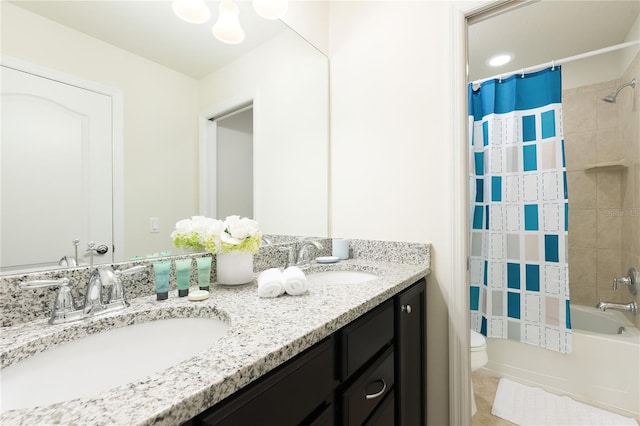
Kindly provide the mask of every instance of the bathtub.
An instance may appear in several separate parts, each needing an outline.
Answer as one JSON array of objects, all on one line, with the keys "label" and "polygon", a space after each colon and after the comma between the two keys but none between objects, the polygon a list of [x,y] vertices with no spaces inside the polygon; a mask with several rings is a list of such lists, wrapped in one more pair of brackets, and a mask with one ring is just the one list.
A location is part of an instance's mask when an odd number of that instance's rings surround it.
[{"label": "bathtub", "polygon": [[573,352],[568,355],[560,354],[553,351],[505,339],[491,338],[487,339],[487,349],[489,361],[483,370],[491,375],[508,378],[526,385],[539,387],[556,394],[569,396],[575,400],[629,417],[640,421],[640,332],[621,312],[610,310],[605,312],[589,307],[576,305],[571,307],[571,315],[573,331]]}]

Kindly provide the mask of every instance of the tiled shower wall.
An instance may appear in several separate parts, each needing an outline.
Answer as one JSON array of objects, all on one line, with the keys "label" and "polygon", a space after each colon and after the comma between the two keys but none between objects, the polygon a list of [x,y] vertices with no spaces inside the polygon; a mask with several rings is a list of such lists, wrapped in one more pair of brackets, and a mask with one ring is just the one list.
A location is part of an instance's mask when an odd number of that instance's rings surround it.
[{"label": "tiled shower wall", "polygon": [[[612,290],[612,278],[626,275],[627,268],[634,266],[640,270],[640,101],[638,96],[640,84],[634,89],[627,87],[620,92],[614,105],[601,99],[622,84],[640,76],[640,53],[619,79],[563,91],[563,109],[569,207],[569,265],[571,302],[575,304],[595,306],[599,298],[610,302],[627,303],[635,298],[626,289],[619,287],[617,291]],[[586,170],[585,165],[614,161],[625,160],[628,166],[615,169]],[[636,325],[640,324],[640,316],[635,316]]]}]

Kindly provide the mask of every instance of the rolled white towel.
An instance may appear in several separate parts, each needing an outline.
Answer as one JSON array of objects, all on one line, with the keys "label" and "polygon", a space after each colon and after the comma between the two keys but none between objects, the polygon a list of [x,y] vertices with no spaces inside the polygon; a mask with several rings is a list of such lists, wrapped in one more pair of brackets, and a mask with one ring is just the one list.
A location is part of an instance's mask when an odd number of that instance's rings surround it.
[{"label": "rolled white towel", "polygon": [[284,282],[284,288],[287,293],[291,295],[300,295],[306,293],[308,290],[308,281],[303,271],[299,268],[295,266],[292,266],[285,269],[282,274]]},{"label": "rolled white towel", "polygon": [[264,298],[272,298],[280,296],[284,293],[284,286],[283,273],[277,268],[270,268],[260,273],[258,277],[258,296]]}]

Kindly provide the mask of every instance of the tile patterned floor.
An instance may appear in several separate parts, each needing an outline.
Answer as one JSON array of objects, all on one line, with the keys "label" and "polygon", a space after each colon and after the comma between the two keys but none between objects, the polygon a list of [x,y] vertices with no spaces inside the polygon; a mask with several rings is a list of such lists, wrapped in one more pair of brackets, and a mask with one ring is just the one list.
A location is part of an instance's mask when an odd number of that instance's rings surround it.
[{"label": "tile patterned floor", "polygon": [[498,384],[499,378],[491,376],[480,371],[472,372],[472,379],[474,387],[476,403],[478,409],[476,413],[472,418],[472,426],[512,426],[516,424],[492,415],[491,411]]}]

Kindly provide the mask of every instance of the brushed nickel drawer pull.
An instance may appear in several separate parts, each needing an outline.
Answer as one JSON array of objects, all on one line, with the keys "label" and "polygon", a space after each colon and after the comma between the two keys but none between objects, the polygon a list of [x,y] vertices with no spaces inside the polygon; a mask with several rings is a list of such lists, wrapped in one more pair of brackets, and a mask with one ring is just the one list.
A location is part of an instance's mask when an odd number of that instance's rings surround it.
[{"label": "brushed nickel drawer pull", "polygon": [[382,382],[383,386],[381,390],[379,392],[371,394],[366,394],[366,399],[368,400],[377,398],[384,394],[384,393],[386,390],[387,386],[384,380],[380,378],[379,382]]}]

